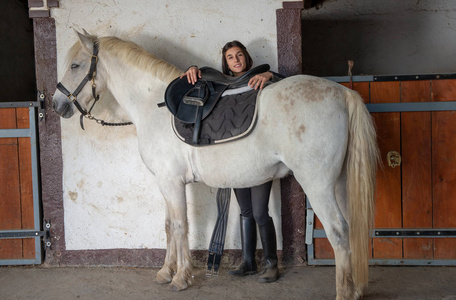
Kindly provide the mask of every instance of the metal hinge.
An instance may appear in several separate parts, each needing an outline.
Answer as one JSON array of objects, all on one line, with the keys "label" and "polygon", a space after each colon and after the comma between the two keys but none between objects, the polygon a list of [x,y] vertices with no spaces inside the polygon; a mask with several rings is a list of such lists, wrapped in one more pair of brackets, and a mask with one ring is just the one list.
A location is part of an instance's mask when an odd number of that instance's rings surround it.
[{"label": "metal hinge", "polygon": [[42,241],[43,241],[44,245],[43,244],[44,249],[51,247],[50,234],[51,225],[50,221],[45,220],[43,226],[44,230],[40,231],[28,230],[16,230],[4,231],[0,231],[0,239],[13,239],[28,238],[41,237]]},{"label": "metal hinge", "polygon": [[38,91],[38,93],[37,100],[39,104],[38,111],[38,117],[40,121],[46,120],[45,119],[45,99],[46,101],[45,93],[40,91]]}]

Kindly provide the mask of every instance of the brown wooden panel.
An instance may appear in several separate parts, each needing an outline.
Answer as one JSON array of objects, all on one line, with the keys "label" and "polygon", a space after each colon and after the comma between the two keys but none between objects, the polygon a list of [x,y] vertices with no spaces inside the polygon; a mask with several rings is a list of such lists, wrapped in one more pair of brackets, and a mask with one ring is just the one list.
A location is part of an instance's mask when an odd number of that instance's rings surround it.
[{"label": "brown wooden panel", "polygon": [[[20,180],[21,202],[22,224],[22,229],[34,229],[34,218],[33,195],[32,169],[31,154],[31,147],[30,138],[18,138],[19,148],[19,160]],[[17,122],[17,128],[30,128],[29,115],[29,108],[16,108]],[[35,258],[35,243],[34,239],[23,239],[22,257],[30,259]]]},{"label": "brown wooden panel", "polygon": [[[20,195],[18,145],[18,138],[0,138],[0,230],[21,229],[21,214]],[[0,240],[0,259],[22,258],[22,240],[13,240]],[[0,129],[16,129],[16,110],[13,108],[0,109]]]},{"label": "brown wooden panel", "polygon": [[[365,103],[369,103],[370,99],[370,83],[368,82],[354,82],[353,85],[353,90],[357,91],[363,99]],[[344,86],[349,87],[350,84],[348,83],[340,83]]]},{"label": "brown wooden panel", "polygon": [[431,81],[424,80],[422,81],[401,81],[401,102],[427,102],[431,101]]},{"label": "brown wooden panel", "polygon": [[434,252],[434,258],[437,259],[456,259],[456,239],[454,238],[450,238],[446,239],[434,239],[434,243],[435,247]]},{"label": "brown wooden panel", "polygon": [[431,95],[432,101],[456,101],[456,80],[454,79],[448,79],[446,80],[435,80],[431,81],[432,86]]},{"label": "brown wooden panel", "polygon": [[21,259],[22,257],[22,240],[18,239],[3,239],[5,240],[0,240],[0,259]]},{"label": "brown wooden panel", "polygon": [[[22,225],[22,229],[34,229],[33,198],[32,168],[31,153],[31,149],[30,138],[18,138],[19,148],[19,164],[20,176],[21,198]],[[29,128],[29,118],[28,109],[17,109],[17,128]]]},{"label": "brown wooden panel", "polygon": [[[34,229],[33,196],[31,164],[31,151],[30,138],[0,138],[0,230],[17,229]],[[0,259],[6,259],[35,258],[35,243],[34,239],[9,239],[0,241]],[[9,108],[7,109],[0,109],[0,129],[29,128],[29,112],[28,108]]]},{"label": "brown wooden panel", "polygon": [[402,226],[401,219],[401,167],[390,168],[386,159],[388,151],[396,151],[400,153],[400,117],[399,113],[375,113],[373,115],[377,128],[378,141],[383,167],[378,170],[377,177],[376,206],[375,217],[375,228],[399,228]]},{"label": "brown wooden panel", "polygon": [[[377,177],[376,205],[375,216],[375,228],[402,228],[401,177],[401,167],[393,168],[389,167],[386,159],[388,152],[393,151],[401,152],[400,129],[400,113],[372,113],[376,124],[378,141],[383,167],[378,170]],[[400,101],[400,87],[399,82],[371,82],[371,103],[392,103]],[[376,238],[373,242],[373,254],[374,258],[402,258],[402,239],[380,239]]]},{"label": "brown wooden panel", "polygon": [[30,126],[29,117],[29,108],[16,108],[16,128],[22,128],[22,129],[31,127]]},{"label": "brown wooden panel", "polygon": [[404,251],[404,255],[403,253],[405,259],[434,259],[434,246],[433,239],[425,238],[404,238],[403,241]]},{"label": "brown wooden panel", "polygon": [[315,225],[315,229],[323,229],[323,226],[321,222],[317,216],[315,214],[315,222],[314,220]]},{"label": "brown wooden panel", "polygon": [[[315,238],[314,241],[314,255],[316,259],[330,259],[334,258],[334,252],[327,238]],[[315,217],[314,224],[315,224],[314,228],[317,229],[324,229],[322,224],[318,217],[316,215]]]},{"label": "brown wooden panel", "polygon": [[373,252],[374,258],[379,259],[399,259],[403,258],[402,249],[402,239],[392,238],[373,238]]},{"label": "brown wooden panel", "polygon": [[[402,190],[403,228],[432,228],[432,181],[431,158],[431,112],[407,112],[401,114],[402,158]],[[410,81],[401,83],[401,102],[426,102],[430,101],[430,81]],[[404,258],[413,259],[418,259],[433,258],[433,244],[432,239],[404,239]]]},{"label": "brown wooden panel", "polygon": [[[30,138],[18,138],[19,146],[19,169],[20,173],[21,195],[22,226],[23,229],[34,229],[33,202],[33,193],[32,170],[32,160]],[[28,108],[17,108],[17,128],[30,128]]]},{"label": "brown wooden panel", "polygon": [[[456,159],[455,155],[456,143],[456,112],[432,112],[432,133],[433,147],[432,156],[434,195],[433,193],[434,208],[433,215],[435,228],[456,228],[456,201],[454,201],[456,194],[455,182],[456,180]],[[447,101],[456,100],[456,80],[439,80],[437,81],[432,81],[432,101]],[[442,259],[456,259],[456,239],[435,239],[434,244],[434,257]]]},{"label": "brown wooden panel", "polygon": [[334,252],[332,247],[327,238],[315,238],[314,241],[314,255],[316,259],[334,259]]},{"label": "brown wooden panel", "polygon": [[455,186],[456,178],[456,157],[455,153],[456,147],[456,112],[450,112],[432,112],[432,118],[433,128],[432,132],[433,136],[433,172],[434,194],[434,228],[456,228],[456,190]]},{"label": "brown wooden panel", "polygon": [[0,108],[0,129],[15,129],[16,127],[16,112],[14,108]]},{"label": "brown wooden panel", "polygon": [[432,228],[432,195],[431,152],[431,112],[408,112],[402,114],[401,118],[402,144],[402,179],[403,211],[403,224],[404,228]]},{"label": "brown wooden panel", "polygon": [[400,82],[370,82],[371,96],[371,103],[393,103],[400,102]]},{"label": "brown wooden panel", "polygon": [[19,174],[18,149],[17,139],[9,138],[2,138],[0,142],[0,195],[1,199],[0,204],[0,229],[4,230],[11,229],[21,229],[21,216],[20,197]]}]

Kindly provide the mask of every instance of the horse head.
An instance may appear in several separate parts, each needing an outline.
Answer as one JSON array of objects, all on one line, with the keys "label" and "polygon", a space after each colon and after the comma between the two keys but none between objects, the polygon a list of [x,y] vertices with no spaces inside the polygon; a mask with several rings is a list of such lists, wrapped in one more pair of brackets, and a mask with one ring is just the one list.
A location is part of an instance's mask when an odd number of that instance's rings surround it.
[{"label": "horse head", "polygon": [[89,35],[86,32],[82,33],[76,31],[79,40],[71,49],[68,55],[64,74],[62,80],[58,84],[53,97],[53,107],[55,112],[60,116],[64,118],[68,118],[72,117],[76,108],[84,115],[90,114],[89,104],[93,100],[98,100],[98,94],[105,89],[106,85],[101,76],[97,76],[97,68],[100,69],[98,65],[98,44],[96,38]]}]

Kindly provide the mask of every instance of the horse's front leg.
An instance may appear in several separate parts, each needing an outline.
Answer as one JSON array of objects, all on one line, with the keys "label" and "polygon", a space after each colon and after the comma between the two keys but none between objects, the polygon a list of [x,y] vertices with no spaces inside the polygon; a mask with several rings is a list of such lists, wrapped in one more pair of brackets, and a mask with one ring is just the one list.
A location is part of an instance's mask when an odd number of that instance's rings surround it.
[{"label": "horse's front leg", "polygon": [[[192,267],[188,241],[188,232],[187,211],[185,191],[185,185],[181,184],[177,186],[175,184],[171,187],[163,188],[163,195],[165,199],[167,207],[166,225],[167,237],[167,252],[165,260],[165,264],[162,269],[157,273],[157,282],[171,282],[170,288],[175,291],[185,290],[192,282]],[[173,277],[174,270],[176,272]]]},{"label": "horse's front leg", "polygon": [[156,276],[156,282],[164,284],[165,283],[171,283],[173,275],[177,270],[177,266],[176,255],[175,243],[171,240],[173,239],[171,228],[171,221],[169,215],[168,208],[166,211],[165,228],[167,241],[166,254],[164,264]]}]

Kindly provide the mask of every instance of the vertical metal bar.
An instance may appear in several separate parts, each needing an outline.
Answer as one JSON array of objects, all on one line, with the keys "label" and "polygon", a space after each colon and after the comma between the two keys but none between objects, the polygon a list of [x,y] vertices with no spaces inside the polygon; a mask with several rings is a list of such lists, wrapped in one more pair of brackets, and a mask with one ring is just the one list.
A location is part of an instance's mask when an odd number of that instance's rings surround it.
[{"label": "vertical metal bar", "polygon": [[[34,231],[41,231],[42,221],[39,197],[39,179],[38,165],[37,142],[36,119],[36,107],[29,107],[30,138],[31,148],[32,177],[33,195],[34,222]],[[42,264],[42,254],[41,237],[35,237],[35,258],[36,264]]]},{"label": "vertical metal bar", "polygon": [[307,245],[311,245],[313,244],[314,228],[314,212],[306,196],[306,232],[305,241]]},{"label": "vertical metal bar", "polygon": [[314,222],[314,213],[306,194],[305,198],[306,200],[306,238],[305,236],[307,247],[307,260],[309,265],[314,265],[315,263],[314,250],[313,238]]}]

